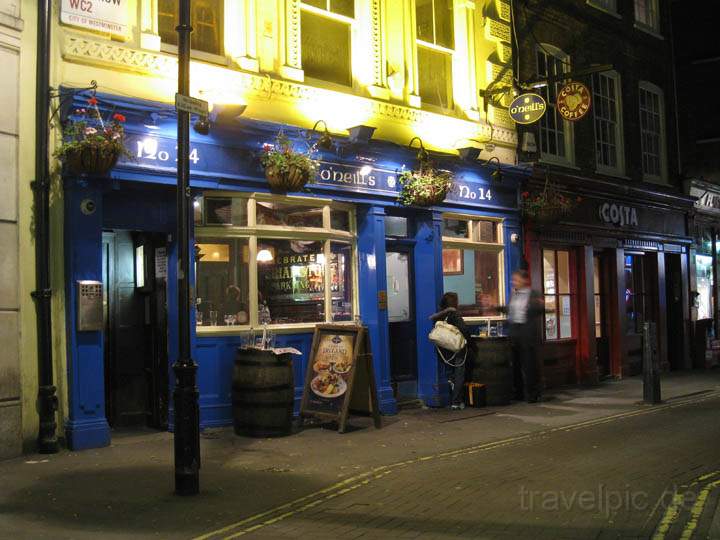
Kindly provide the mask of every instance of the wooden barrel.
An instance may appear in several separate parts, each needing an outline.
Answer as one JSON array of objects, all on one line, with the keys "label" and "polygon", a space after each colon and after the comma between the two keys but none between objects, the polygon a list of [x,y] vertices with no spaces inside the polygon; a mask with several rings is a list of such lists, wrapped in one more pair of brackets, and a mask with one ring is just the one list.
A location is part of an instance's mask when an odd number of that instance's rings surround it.
[{"label": "wooden barrel", "polygon": [[475,340],[476,348],[476,354],[473,359],[472,376],[472,381],[486,385],[486,405],[509,405],[514,395],[513,376],[509,340],[505,338],[482,338]]},{"label": "wooden barrel", "polygon": [[232,388],[233,414],[234,428],[236,434],[254,437],[275,437],[289,435],[292,430],[292,421],[294,401],[294,383],[291,354],[276,355],[272,352],[255,349],[238,349],[235,361]]}]

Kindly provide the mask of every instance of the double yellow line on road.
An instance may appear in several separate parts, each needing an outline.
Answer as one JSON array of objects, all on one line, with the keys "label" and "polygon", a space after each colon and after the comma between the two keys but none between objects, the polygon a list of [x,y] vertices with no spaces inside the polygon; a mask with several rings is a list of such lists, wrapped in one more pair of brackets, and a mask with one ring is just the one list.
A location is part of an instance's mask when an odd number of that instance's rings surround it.
[{"label": "double yellow line on road", "polygon": [[689,484],[681,487],[684,493],[675,493],[672,501],[666,510],[653,536],[653,540],[664,540],[667,536],[674,524],[680,516],[682,507],[685,502],[686,494],[692,489],[701,484],[704,484],[698,493],[697,498],[690,511],[690,515],[681,535],[680,540],[690,540],[696,531],[700,518],[703,512],[709,496],[713,489],[720,487],[720,479],[709,480],[720,475],[720,471],[715,471],[701,476],[697,478]]},{"label": "double yellow line on road", "polygon": [[[193,540],[231,540],[258,530],[302,513],[327,501],[349,493],[372,482],[390,474],[397,469],[428,461],[463,456],[491,450],[546,436],[558,432],[568,432],[591,427],[633,417],[639,416],[706,401],[720,396],[720,392],[715,391],[697,398],[693,398],[654,406],[612,415],[568,425],[525,434],[496,441],[419,457],[374,468],[367,472],[358,474],[307,495],[194,538]],[[655,539],[662,540],[665,536]]]}]

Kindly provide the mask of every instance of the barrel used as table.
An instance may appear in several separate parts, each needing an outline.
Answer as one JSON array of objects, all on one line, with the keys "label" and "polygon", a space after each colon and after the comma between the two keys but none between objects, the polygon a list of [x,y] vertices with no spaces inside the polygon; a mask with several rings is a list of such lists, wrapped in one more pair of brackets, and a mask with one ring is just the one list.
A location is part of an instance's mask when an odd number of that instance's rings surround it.
[{"label": "barrel used as table", "polygon": [[256,437],[277,437],[291,434],[294,400],[294,383],[291,354],[276,354],[271,350],[265,350],[250,348],[238,348],[236,356],[233,376],[232,391],[233,417],[235,434]]},{"label": "barrel used as table", "polygon": [[486,405],[506,405],[510,403],[513,397],[514,391],[513,371],[511,357],[509,339],[502,337],[492,337],[488,338],[474,338],[476,354],[472,360],[472,369],[471,380],[486,385]]}]

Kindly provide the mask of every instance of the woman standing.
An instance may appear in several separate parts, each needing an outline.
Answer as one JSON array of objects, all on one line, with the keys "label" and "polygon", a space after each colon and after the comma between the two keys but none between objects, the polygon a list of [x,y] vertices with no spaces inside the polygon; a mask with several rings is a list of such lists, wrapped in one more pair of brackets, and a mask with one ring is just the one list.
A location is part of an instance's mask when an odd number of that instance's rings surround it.
[{"label": "woman standing", "polygon": [[456,353],[442,349],[437,349],[440,357],[450,361],[445,362],[449,370],[449,381],[451,392],[451,409],[460,410],[465,408],[464,399],[465,365],[468,355],[468,349],[471,345],[471,334],[461,315],[457,312],[458,304],[458,295],[454,292],[446,292],[442,297],[440,302],[439,311],[430,317],[433,322],[442,320],[454,326],[462,333],[466,340],[465,347]]}]

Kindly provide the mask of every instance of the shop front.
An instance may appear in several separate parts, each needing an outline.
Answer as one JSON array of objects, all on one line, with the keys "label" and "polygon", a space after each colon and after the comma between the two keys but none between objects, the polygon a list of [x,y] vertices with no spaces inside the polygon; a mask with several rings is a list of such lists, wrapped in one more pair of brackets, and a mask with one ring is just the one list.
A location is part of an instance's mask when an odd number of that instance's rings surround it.
[{"label": "shop front", "polygon": [[562,195],[572,201],[570,212],[557,223],[547,225],[527,224],[525,254],[530,267],[533,285],[545,295],[545,312],[539,355],[547,388],[568,384],[593,384],[604,378],[636,375],[642,371],[642,340],[643,322],[655,322],[657,329],[656,345],[663,370],[690,368],[690,276],[689,269],[691,241],[687,229],[687,216],[693,203],[685,197],[604,183],[591,190],[589,181],[571,178],[562,178]]},{"label": "shop front", "polygon": [[[455,186],[441,207],[405,207],[398,202],[399,174],[416,165],[416,150],[378,140],[363,144],[337,136],[331,149],[318,151],[319,168],[314,181],[301,194],[270,193],[259,158],[281,128],[297,148],[314,143],[317,135],[291,126],[235,119],[214,124],[206,135],[193,132],[191,142],[191,183],[194,199],[194,296],[192,354],[197,363],[202,428],[229,425],[232,420],[231,383],[235,351],[253,331],[270,333],[277,347],[294,347],[302,353],[294,362],[296,411],[302,396],[302,381],[316,323],[361,321],[369,331],[381,412],[392,415],[403,400],[420,400],[429,406],[443,406],[449,397],[445,374],[427,337],[432,324],[429,318],[444,291],[457,291],[466,321],[501,329],[500,316],[481,313],[476,307],[482,294],[504,302],[511,271],[519,266],[521,255],[517,178],[507,169],[501,183],[489,180],[492,170],[445,155],[432,156],[438,166],[455,173]],[[64,177],[69,409],[67,436],[72,449],[95,447],[109,443],[110,427],[147,425],[160,429],[172,428],[172,378],[168,373],[177,353],[175,170],[175,111],[163,104],[98,95],[101,107],[122,113],[126,118],[126,145],[132,155],[121,159],[109,179]],[[88,330],[79,325],[78,292],[87,280],[103,284],[104,328]]]},{"label": "shop front", "polygon": [[695,367],[704,367],[716,365],[720,356],[720,343],[717,339],[718,333],[718,292],[717,288],[718,254],[720,250],[720,189],[711,183],[695,180],[689,183],[689,196],[696,198],[691,229],[695,241],[691,248],[690,269],[691,306],[693,363]]}]

